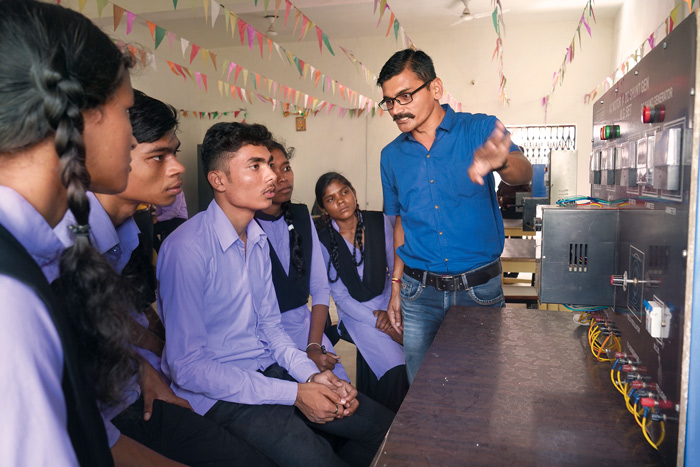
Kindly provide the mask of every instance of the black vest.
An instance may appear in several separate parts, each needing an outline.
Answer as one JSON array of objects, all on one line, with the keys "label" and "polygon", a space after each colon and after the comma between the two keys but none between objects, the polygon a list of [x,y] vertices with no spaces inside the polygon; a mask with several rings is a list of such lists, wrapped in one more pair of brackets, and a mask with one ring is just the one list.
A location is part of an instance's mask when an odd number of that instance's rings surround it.
[{"label": "black vest", "polygon": [[[293,225],[300,238],[303,252],[304,274],[300,276],[299,271],[291,260],[289,267],[289,275],[287,275],[281,261],[270,243],[270,254],[272,266],[272,278],[281,313],[298,308],[307,303],[310,292],[310,280],[311,256],[313,248],[311,230],[311,223],[307,205],[290,203],[289,208],[292,214]],[[265,220],[276,220],[258,212],[255,217]],[[290,230],[290,250],[292,247]]]},{"label": "black vest", "polygon": [[138,311],[142,311],[151,306],[156,300],[156,295],[157,281],[154,268],[152,263],[150,246],[146,240],[147,236],[141,233],[139,233],[139,245],[134,249],[129,260],[122,270],[121,274],[132,286],[136,292],[137,306]]},{"label": "black vest", "polygon": [[[62,385],[67,411],[67,429],[79,462],[82,466],[114,466],[109,448],[103,422],[99,413],[92,388],[85,382],[79,361],[76,340],[73,335],[69,319],[60,307],[52,290],[38,265],[24,248],[4,227],[0,224],[0,274],[14,278],[31,288],[44,303],[56,328],[62,344],[64,363]],[[17,310],[18,320],[22,311]]]},{"label": "black vest", "polygon": [[361,279],[353,262],[352,253],[347,246],[343,237],[334,229],[329,230],[324,223],[318,230],[319,239],[329,252],[331,251],[330,235],[333,235],[338,251],[340,270],[336,272],[353,298],[360,302],[369,301],[383,292],[387,275],[387,267],[385,247],[385,235],[383,213],[375,211],[361,211],[365,231],[364,240],[364,263],[363,278]]}]

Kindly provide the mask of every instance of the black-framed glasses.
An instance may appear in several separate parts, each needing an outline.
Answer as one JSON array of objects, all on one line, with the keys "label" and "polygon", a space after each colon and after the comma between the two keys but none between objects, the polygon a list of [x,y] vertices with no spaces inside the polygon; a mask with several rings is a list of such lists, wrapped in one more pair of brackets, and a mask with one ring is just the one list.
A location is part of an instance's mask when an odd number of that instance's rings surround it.
[{"label": "black-framed glasses", "polygon": [[430,84],[433,80],[431,79],[413,91],[411,92],[403,93],[399,95],[394,98],[385,97],[378,105],[382,110],[387,111],[391,110],[394,106],[394,101],[401,105],[407,105],[413,101],[413,95],[415,94]]}]

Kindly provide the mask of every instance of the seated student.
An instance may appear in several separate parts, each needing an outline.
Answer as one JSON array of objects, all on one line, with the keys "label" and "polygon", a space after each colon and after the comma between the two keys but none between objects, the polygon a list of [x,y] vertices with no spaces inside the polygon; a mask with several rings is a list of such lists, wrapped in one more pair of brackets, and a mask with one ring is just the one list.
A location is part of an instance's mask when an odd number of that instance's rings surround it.
[{"label": "seated student", "polygon": [[[272,137],[264,126],[238,123],[217,123],[209,129],[204,138],[201,155],[205,172],[214,192],[214,199],[206,210],[194,216],[170,235],[162,245],[157,264],[159,313],[164,320],[166,333],[163,368],[172,380],[175,393],[187,399],[197,412],[220,423],[231,432],[247,441],[279,464],[300,466],[369,465],[393,419],[391,412],[360,394],[347,382],[339,379],[329,370],[319,373],[315,364],[293,342],[283,329],[272,282],[269,246],[265,233],[253,219],[255,212],[269,207],[275,194],[275,175],[269,166],[271,156],[267,147]],[[311,427],[348,439],[337,456],[325,440],[313,432]]]},{"label": "seated student", "polygon": [[396,412],[401,404],[409,387],[406,373],[402,337],[391,326],[386,311],[391,292],[391,281],[393,266],[393,229],[389,219],[380,212],[359,210],[355,190],[345,177],[335,172],[329,172],[319,178],[315,187],[316,200],[323,214],[319,230],[319,237],[323,246],[323,253],[333,298],[337,306],[341,332],[344,327],[372,372],[366,385],[359,388],[365,394]]},{"label": "seated student", "polygon": [[[268,148],[273,158],[270,165],[276,176],[274,197],[270,207],[256,213],[255,217],[267,236],[270,246],[273,279],[277,300],[282,313],[281,320],[283,326],[298,348],[305,350],[309,358],[314,361],[320,371],[331,369],[340,379],[350,380],[324,330],[328,316],[330,292],[319,241],[306,205],[290,202],[294,186],[294,173],[289,161],[293,155],[294,148],[287,149],[275,140]],[[310,314],[307,303],[310,293],[313,300]]]},{"label": "seated student", "polygon": [[[163,343],[148,330],[149,323],[143,312],[154,300],[141,302],[141,308],[133,312],[138,323],[132,329],[141,348],[136,350],[148,361],[142,362],[144,395],[139,399],[139,385],[134,381],[127,390],[122,403],[103,410],[103,417],[112,421],[105,423],[111,447],[120,438],[120,433],[171,459],[191,465],[228,466],[238,463],[245,465],[272,465],[272,463],[246,443],[234,437],[216,423],[193,412],[187,401],[176,396],[154,367],[159,369]],[[131,152],[131,169],[126,190],[116,195],[88,193],[90,208],[91,239],[97,250],[110,262],[117,272],[125,275],[130,269],[135,275],[127,279],[137,283],[150,283],[153,270],[129,268],[131,264],[140,262],[139,231],[132,217],[140,203],[167,204],[180,192],[181,178],[184,168],[176,157],[180,143],[177,134],[177,111],[172,107],[135,89],[133,106],[130,110],[130,118],[137,145]],[[71,245],[75,237],[67,227],[76,221],[69,212],[54,230],[64,244]]]},{"label": "seated student", "polygon": [[[0,465],[114,465],[95,397],[106,404],[116,400],[125,382],[134,374],[135,360],[125,343],[125,333],[110,326],[122,322],[125,301],[120,279],[92,248],[87,237],[88,206],[85,191],[88,187],[101,192],[119,192],[126,187],[132,139],[128,111],[133,102],[129,73],[130,62],[104,33],[84,16],[57,5],[28,0],[14,1],[0,1],[0,123],[0,375],[0,410],[3,426],[0,438]],[[79,221],[71,227],[81,234],[75,246],[65,251],[52,229],[69,208]],[[71,285],[63,299],[71,306],[64,307],[48,284],[58,278]],[[93,347],[96,326],[110,338]],[[124,439],[119,448],[129,448],[129,441]]]}]

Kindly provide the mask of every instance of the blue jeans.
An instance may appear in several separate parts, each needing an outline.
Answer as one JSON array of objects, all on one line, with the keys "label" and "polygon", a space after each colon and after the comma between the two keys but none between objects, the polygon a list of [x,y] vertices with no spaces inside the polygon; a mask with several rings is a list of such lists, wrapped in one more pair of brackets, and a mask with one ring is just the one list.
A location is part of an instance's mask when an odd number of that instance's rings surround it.
[{"label": "blue jeans", "polygon": [[418,280],[404,274],[402,278],[401,293],[401,304],[403,320],[403,339],[406,362],[406,367],[409,383],[412,383],[420,365],[445,317],[448,309],[452,306],[481,306],[504,307],[505,303],[502,287],[502,280],[500,275],[493,278],[484,284],[458,291],[439,291],[431,286],[425,286]]}]

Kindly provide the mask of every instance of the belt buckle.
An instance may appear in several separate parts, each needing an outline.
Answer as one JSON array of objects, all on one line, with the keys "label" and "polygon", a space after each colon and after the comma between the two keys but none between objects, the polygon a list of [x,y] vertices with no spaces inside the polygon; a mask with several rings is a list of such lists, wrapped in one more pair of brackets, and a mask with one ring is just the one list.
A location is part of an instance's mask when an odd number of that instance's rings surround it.
[{"label": "belt buckle", "polygon": [[[452,291],[457,290],[455,283],[455,276],[451,275],[445,275],[443,276],[437,276],[437,284],[440,286],[435,288],[439,291]],[[448,284],[452,284],[451,288]]]}]

